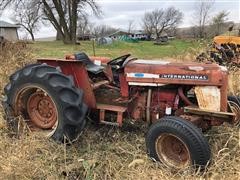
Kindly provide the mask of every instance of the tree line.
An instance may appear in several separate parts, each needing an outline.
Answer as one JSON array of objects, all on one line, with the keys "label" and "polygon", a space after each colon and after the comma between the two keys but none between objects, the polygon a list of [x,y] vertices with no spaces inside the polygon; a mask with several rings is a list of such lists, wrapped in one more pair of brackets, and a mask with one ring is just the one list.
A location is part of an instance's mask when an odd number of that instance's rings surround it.
[{"label": "tree line", "polygon": [[38,29],[40,23],[51,23],[56,30],[59,36],[63,41],[65,43],[76,43],[77,23],[80,17],[86,15],[86,9],[88,6],[92,10],[95,15],[99,15],[101,12],[99,7],[95,0],[36,0],[32,1],[24,0],[0,0],[0,9],[4,9],[10,6],[14,7],[16,14],[16,19],[20,25],[28,31],[34,41],[34,37],[33,33]]},{"label": "tree line", "polygon": [[[86,9],[89,7],[96,17],[102,15],[101,9],[96,0],[36,0],[32,1],[24,0],[0,0],[0,11],[10,6],[14,7],[16,19],[19,25],[21,25],[30,35],[33,41],[35,40],[34,33],[43,25],[47,26],[50,22],[57,31],[57,39],[61,40],[65,43],[76,43],[77,38],[77,34],[83,34],[90,33],[96,37],[103,36],[114,32],[118,29],[105,25],[101,25],[95,26],[89,21]],[[183,20],[184,14],[179,10],[174,7],[169,7],[165,9],[157,9],[145,13],[141,21],[141,25],[145,32],[149,37],[155,35],[158,39],[163,32],[174,32],[179,25]],[[214,4],[214,0],[198,0],[195,4],[193,17],[194,31],[197,37],[202,38],[206,37],[206,26],[210,24],[214,27],[215,34],[218,35],[221,31],[221,27],[226,20],[229,13],[225,11],[222,11],[210,18],[211,11]],[[128,20],[128,32],[131,32],[134,27],[134,20]]]}]

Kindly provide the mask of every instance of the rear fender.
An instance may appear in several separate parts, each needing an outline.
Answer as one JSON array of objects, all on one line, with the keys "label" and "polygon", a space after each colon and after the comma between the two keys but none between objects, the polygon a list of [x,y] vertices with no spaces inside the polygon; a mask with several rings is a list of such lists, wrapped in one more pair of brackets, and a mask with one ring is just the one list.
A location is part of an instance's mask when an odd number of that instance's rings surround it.
[{"label": "rear fender", "polygon": [[72,76],[74,80],[75,86],[80,89],[84,91],[84,101],[88,106],[90,108],[96,108],[96,99],[93,92],[93,89],[90,83],[88,74],[84,64],[79,61],[74,60],[54,59],[37,59],[37,61],[41,63],[45,63],[51,66],[57,67],[61,67],[60,68],[63,74]]}]

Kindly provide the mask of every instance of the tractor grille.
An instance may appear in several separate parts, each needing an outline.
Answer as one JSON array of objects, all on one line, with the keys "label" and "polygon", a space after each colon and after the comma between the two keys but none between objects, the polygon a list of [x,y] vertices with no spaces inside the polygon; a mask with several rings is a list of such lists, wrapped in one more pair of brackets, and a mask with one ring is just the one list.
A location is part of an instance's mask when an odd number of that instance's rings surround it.
[{"label": "tractor grille", "polygon": [[214,111],[220,111],[220,89],[218,87],[214,86],[196,86],[195,89],[195,93],[197,97],[198,104],[200,109]]}]

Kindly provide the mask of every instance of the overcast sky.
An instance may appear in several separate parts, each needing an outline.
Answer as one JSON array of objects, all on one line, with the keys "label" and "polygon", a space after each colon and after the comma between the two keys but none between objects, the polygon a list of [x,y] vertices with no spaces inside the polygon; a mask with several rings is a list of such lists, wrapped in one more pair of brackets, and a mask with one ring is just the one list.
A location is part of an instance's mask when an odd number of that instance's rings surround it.
[{"label": "overcast sky", "polygon": [[[166,1],[160,0],[97,0],[97,1],[101,8],[103,14],[101,18],[95,18],[90,12],[90,19],[93,24],[104,24],[112,26],[116,28],[127,29],[129,20],[134,20],[134,29],[141,29],[141,20],[145,12],[151,11],[157,8],[162,8],[164,9],[170,6],[173,6],[178,9],[184,13],[184,17],[183,21],[180,25],[180,27],[185,27],[190,26],[194,24],[194,20],[193,16],[194,12],[194,9],[196,5],[196,1],[188,0],[183,1],[183,0]],[[228,20],[233,21],[240,24],[240,0],[215,0],[211,13],[211,17],[220,11],[225,10],[229,12]],[[55,32],[54,28],[50,25],[46,27],[43,27],[36,33],[36,37],[46,37],[55,36]],[[11,9],[7,9],[9,10],[5,10],[1,18],[2,20],[6,20],[12,22],[13,22],[14,17],[12,17],[14,13]],[[24,36],[24,33],[20,32],[21,36]]]}]

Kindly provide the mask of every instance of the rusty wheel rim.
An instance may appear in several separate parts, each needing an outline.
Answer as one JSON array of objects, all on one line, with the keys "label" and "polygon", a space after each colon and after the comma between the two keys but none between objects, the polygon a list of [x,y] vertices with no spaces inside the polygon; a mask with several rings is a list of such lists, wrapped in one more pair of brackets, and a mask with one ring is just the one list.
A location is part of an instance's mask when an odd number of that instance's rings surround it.
[{"label": "rusty wheel rim", "polygon": [[[16,115],[24,115],[25,118],[29,118],[29,121],[26,121],[29,126],[31,130],[39,132],[41,132],[44,136],[49,137],[53,135],[56,130],[58,123],[58,115],[56,106],[53,100],[49,94],[43,89],[37,86],[26,86],[28,87],[23,87],[18,93],[15,98],[15,105],[14,109]],[[28,115],[25,117],[26,113]],[[38,131],[41,130],[43,131]]]},{"label": "rusty wheel rim", "polygon": [[240,106],[236,103],[232,101],[228,101],[229,106],[231,110],[235,115],[235,117],[232,122],[233,125],[239,125],[240,123]]},{"label": "rusty wheel rim", "polygon": [[189,167],[191,164],[191,160],[190,153],[186,145],[181,139],[174,135],[169,133],[162,133],[157,139],[155,145],[156,151],[160,161],[165,165],[168,167],[176,169],[181,169]]},{"label": "rusty wheel rim", "polygon": [[53,127],[57,120],[57,112],[54,104],[51,98],[43,92],[35,92],[37,93],[33,93],[29,98],[27,104],[27,111],[30,118],[34,124],[38,127],[42,129],[48,129]]}]

